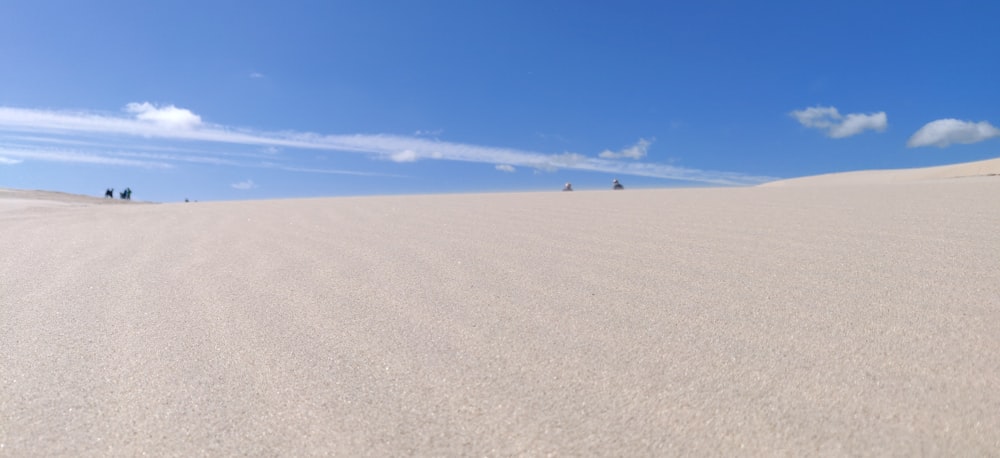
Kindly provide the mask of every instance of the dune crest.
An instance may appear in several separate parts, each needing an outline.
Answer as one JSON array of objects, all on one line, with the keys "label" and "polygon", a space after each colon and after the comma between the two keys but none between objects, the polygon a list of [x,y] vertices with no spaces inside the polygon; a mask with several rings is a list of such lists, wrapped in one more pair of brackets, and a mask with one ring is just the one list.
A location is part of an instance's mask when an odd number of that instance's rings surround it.
[{"label": "dune crest", "polygon": [[867,170],[826,174],[794,178],[765,183],[759,186],[766,187],[832,185],[885,184],[892,183],[959,178],[1000,175],[1000,158],[979,161],[922,168],[878,170]]},{"label": "dune crest", "polygon": [[[36,190],[25,190],[0,188],[0,212],[48,207],[73,207],[93,205],[118,205],[130,203],[116,198],[114,199],[52,191]],[[138,200],[133,203],[140,203]]]}]

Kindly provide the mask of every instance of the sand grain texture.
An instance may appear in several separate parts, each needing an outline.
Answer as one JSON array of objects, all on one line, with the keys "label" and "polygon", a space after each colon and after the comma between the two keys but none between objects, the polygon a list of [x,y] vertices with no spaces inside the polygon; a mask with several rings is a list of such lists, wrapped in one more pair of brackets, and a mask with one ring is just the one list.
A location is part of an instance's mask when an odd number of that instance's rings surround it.
[{"label": "sand grain texture", "polygon": [[609,456],[718,455],[998,455],[1000,444],[1000,177],[820,186],[346,198],[151,205],[0,205],[0,455],[364,455]]}]

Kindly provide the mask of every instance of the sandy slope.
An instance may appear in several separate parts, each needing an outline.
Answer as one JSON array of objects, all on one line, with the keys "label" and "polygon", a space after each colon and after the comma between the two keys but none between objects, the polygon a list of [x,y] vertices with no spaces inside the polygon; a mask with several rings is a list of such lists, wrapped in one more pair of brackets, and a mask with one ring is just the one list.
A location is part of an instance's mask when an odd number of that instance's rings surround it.
[{"label": "sandy slope", "polygon": [[118,199],[109,199],[58,192],[38,190],[20,190],[0,188],[0,213],[12,211],[20,211],[37,208],[103,205],[111,205],[138,204],[138,201],[125,201]]},{"label": "sandy slope", "polygon": [[803,177],[777,181],[761,185],[766,187],[783,186],[849,185],[866,184],[881,184],[930,180],[992,176],[1000,176],[1000,158],[965,163],[923,168],[887,170],[862,171]]},{"label": "sandy slope", "polygon": [[55,206],[0,212],[0,455],[377,455],[785,455],[829,454],[982,456],[1000,454],[1000,176],[969,179],[821,186],[351,198],[184,204]]}]

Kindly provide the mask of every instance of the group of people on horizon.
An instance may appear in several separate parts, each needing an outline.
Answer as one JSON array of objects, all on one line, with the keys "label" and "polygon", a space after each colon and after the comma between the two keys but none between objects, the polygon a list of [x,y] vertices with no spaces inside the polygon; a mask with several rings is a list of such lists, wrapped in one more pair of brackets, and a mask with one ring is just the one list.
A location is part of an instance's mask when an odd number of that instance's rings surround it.
[{"label": "group of people on horizon", "polygon": [[[616,178],[612,181],[613,185],[612,189],[615,190],[623,190],[624,188],[617,178]],[[572,184],[568,182],[564,185],[563,191],[573,191]]]},{"label": "group of people on horizon", "polygon": [[[126,200],[130,200],[132,192],[130,188],[127,188],[119,193],[121,199]],[[114,188],[107,188],[104,197],[107,198],[114,198]]]}]

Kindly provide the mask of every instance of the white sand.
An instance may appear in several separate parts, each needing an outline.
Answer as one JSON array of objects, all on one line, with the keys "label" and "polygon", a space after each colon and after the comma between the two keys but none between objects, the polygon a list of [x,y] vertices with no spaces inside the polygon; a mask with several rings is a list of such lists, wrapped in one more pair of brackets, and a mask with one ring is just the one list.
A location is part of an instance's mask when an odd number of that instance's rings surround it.
[{"label": "white sand", "polygon": [[150,205],[23,205],[0,212],[0,456],[107,455],[455,456],[872,455],[986,456],[1000,454],[1000,177],[888,182],[877,182],[725,189],[687,189],[318,199]]},{"label": "white sand", "polygon": [[808,186],[831,185],[838,186],[862,184],[880,184],[936,180],[941,179],[968,178],[1000,175],[1000,158],[980,161],[924,168],[885,170],[861,171],[813,176],[776,181],[762,185],[768,187],[804,185]]}]

